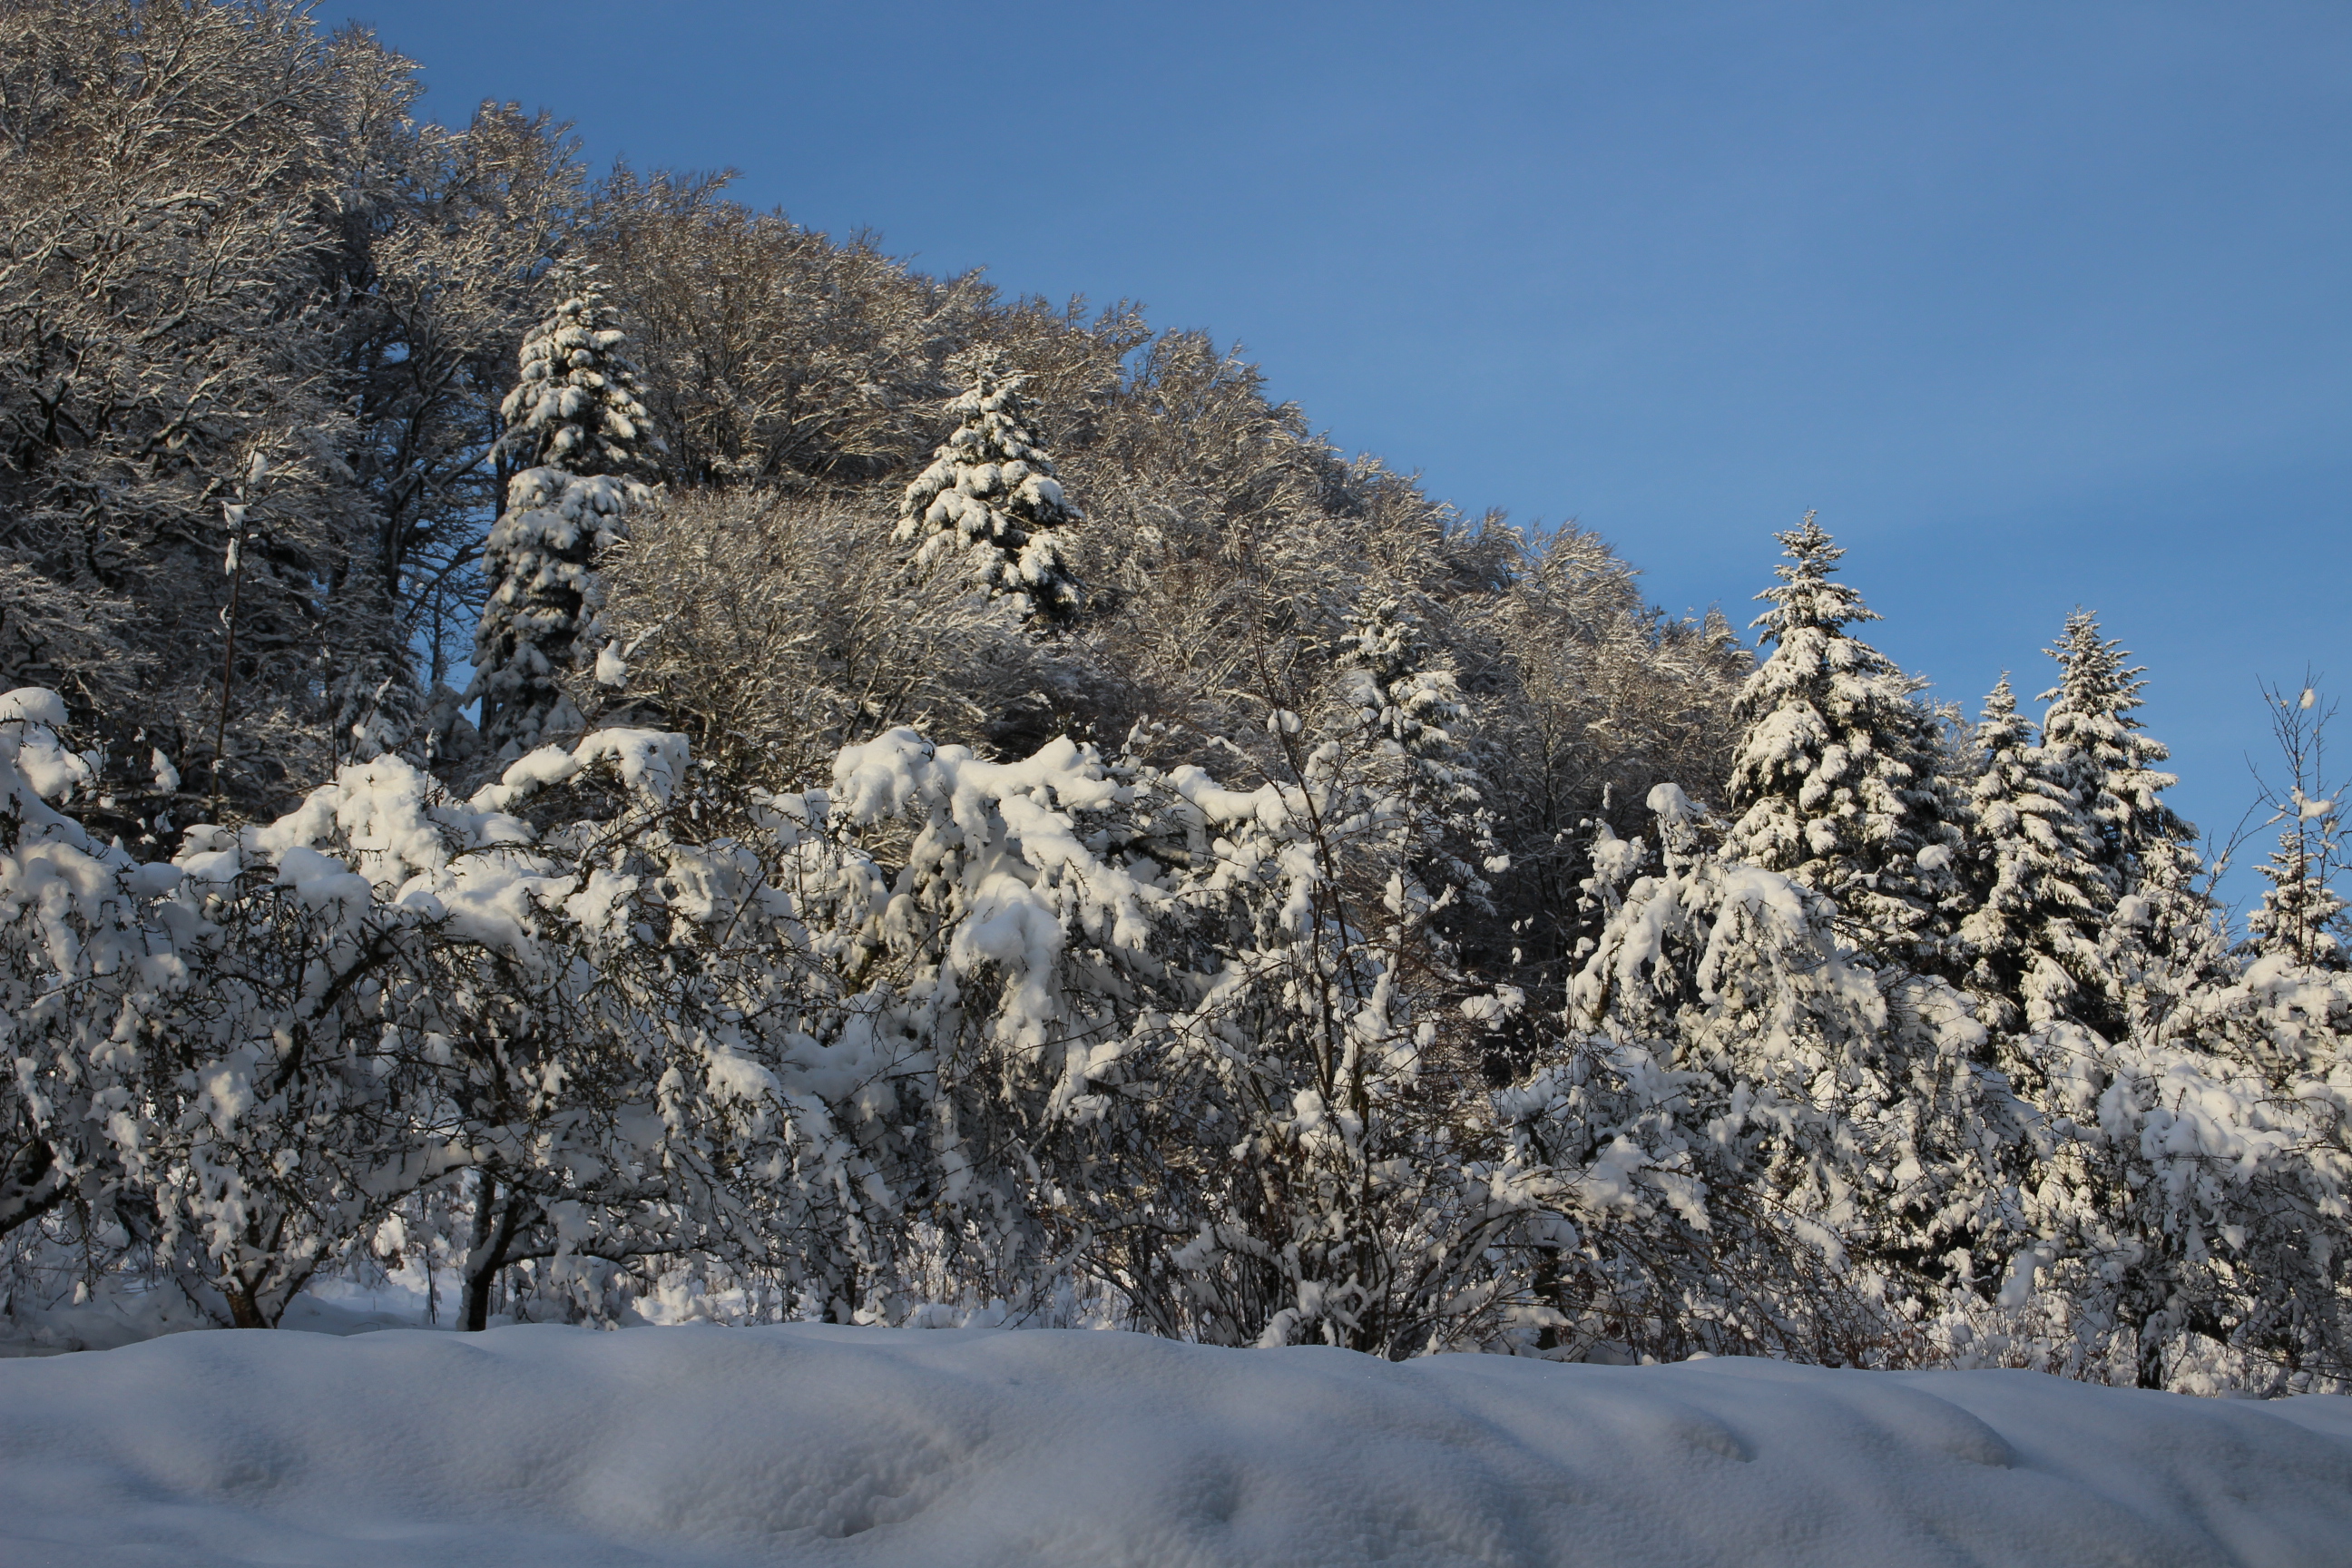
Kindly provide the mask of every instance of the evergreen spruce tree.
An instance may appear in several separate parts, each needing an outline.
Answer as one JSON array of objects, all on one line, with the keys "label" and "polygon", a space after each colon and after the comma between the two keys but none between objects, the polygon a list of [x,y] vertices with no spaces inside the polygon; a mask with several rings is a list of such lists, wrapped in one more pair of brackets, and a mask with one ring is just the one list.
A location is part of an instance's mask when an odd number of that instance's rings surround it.
[{"label": "evergreen spruce tree", "polygon": [[[1677,786],[1661,784],[1650,795],[1661,851],[1655,874],[1642,875],[1635,856],[1612,844],[1596,857],[1596,882],[1629,878],[1597,941],[1570,990],[1570,1029],[1642,1048],[1654,1063],[1673,1067],[1679,1121],[1707,1134],[1690,1141],[1708,1205],[1719,1205],[1727,1245],[1743,1222],[1794,1226],[1806,1245],[1837,1256],[1867,1298],[1904,1312],[1932,1310],[1946,1290],[2001,1267],[2017,1242],[1999,1200],[1999,1146],[2015,1120],[2001,1082],[1979,1068],[1983,1033],[1965,998],[1942,979],[1874,965],[1841,938],[1837,908],[1793,878],[1728,859],[1709,841],[1714,833]],[[1786,1289],[1803,1276],[1783,1261],[1775,1286]]]},{"label": "evergreen spruce tree", "polygon": [[1338,726],[1343,742],[1372,742],[1357,781],[1371,800],[1371,816],[1414,847],[1404,858],[1411,875],[1435,889],[1451,888],[1475,908],[1487,908],[1488,885],[1484,875],[1497,851],[1484,799],[1485,783],[1471,762],[1462,731],[1470,709],[1455,673],[1411,608],[1384,595],[1361,605],[1351,617],[1339,652],[1337,679],[1344,714]]},{"label": "evergreen spruce tree", "polygon": [[2005,674],[1989,697],[1975,739],[1982,764],[1970,791],[1971,844],[1963,872],[1968,910],[1958,931],[1970,988],[1993,1005],[1996,1026],[2040,1026],[2063,1018],[2092,1021],[2101,992],[2099,915],[2113,907],[2116,890],[2098,866],[2099,839],[2068,789],[2047,775],[2041,749],[2032,743],[2031,723],[2018,715],[2012,689]]},{"label": "evergreen spruce tree", "polygon": [[1865,942],[1881,956],[1924,969],[1942,966],[1954,896],[1960,802],[1951,799],[1938,766],[1939,724],[1914,698],[1919,684],[1846,628],[1876,618],[1852,587],[1831,580],[1843,552],[1810,513],[1801,530],[1777,534],[1791,563],[1775,569],[1781,584],[1759,595],[1774,606],[1752,623],[1773,651],[1746,681],[1734,710],[1744,729],[1730,773],[1727,858],[1779,872],[1830,898],[1863,928]]},{"label": "evergreen spruce tree", "polygon": [[1380,595],[1357,609],[1341,641],[1338,663],[1342,670],[1361,671],[1361,676],[1347,682],[1349,695],[1362,710],[1365,723],[1383,732],[1408,753],[1433,761],[1458,750],[1450,727],[1459,722],[1468,711],[1455,675],[1442,665],[1417,616],[1392,597]]},{"label": "evergreen spruce tree", "polygon": [[2341,859],[2340,785],[2331,788],[2324,779],[2324,730],[2335,705],[2321,706],[2315,688],[2306,684],[2295,697],[2267,687],[2264,692],[2274,732],[2289,769],[2284,790],[2265,783],[2263,802],[2271,810],[2266,826],[2284,825],[2269,859],[2256,870],[2269,882],[2259,907],[2248,916],[2249,947],[2257,955],[2283,957],[2296,965],[2337,970],[2347,967],[2343,945],[2346,903],[2330,884]]},{"label": "evergreen spruce tree", "polygon": [[2103,637],[2095,616],[2077,609],[2051,654],[2063,667],[2061,683],[2045,693],[2042,766],[2048,778],[2067,787],[2095,835],[2095,868],[2113,899],[2103,905],[2103,971],[2113,1004],[2101,1031],[2114,1041],[2122,1030],[2156,1030],[2195,986],[2221,978],[2225,952],[2210,902],[2196,886],[2204,866],[2192,846],[2196,832],[2160,798],[2178,779],[2152,765],[2168,759],[2168,750],[2144,732],[2132,712],[2141,706],[2142,667],[2130,666],[2118,642]]},{"label": "evergreen spruce tree", "polygon": [[2132,712],[2141,706],[2144,667],[2128,667],[2120,643],[2102,637],[2095,616],[2079,609],[2070,616],[2057,646],[2046,651],[2063,667],[2060,684],[2041,695],[2049,705],[2043,721],[2042,764],[2049,777],[2070,789],[2098,836],[2098,868],[2120,893],[2130,893],[2146,879],[2147,854],[2158,843],[2180,847],[2194,839],[2195,832],[2159,798],[2178,779],[2152,766],[2168,759],[2168,751],[2144,732]]},{"label": "evergreen spruce tree", "polygon": [[969,378],[968,389],[949,406],[960,423],[903,496],[896,538],[916,544],[916,565],[927,570],[958,551],[967,557],[973,580],[992,596],[1007,596],[1034,625],[1065,626],[1084,607],[1083,589],[1063,555],[1056,531],[1082,521],[1082,514],[1065,499],[1051,458],[1030,428],[1030,415],[1020,391],[1024,377],[1008,372],[996,351],[982,350],[958,363]]},{"label": "evergreen spruce tree", "polygon": [[650,503],[654,455],[661,450],[641,398],[637,371],[621,351],[625,341],[588,268],[562,275],[558,306],[523,340],[520,381],[502,405],[504,453],[521,465],[509,482],[506,510],[486,540],[483,570],[488,591],[476,642],[474,695],[482,700],[484,744],[498,758],[509,759],[580,731],[585,722],[562,683],[597,655],[595,623],[604,595],[596,561],[608,545],[627,536],[629,512]]},{"label": "evergreen spruce tree", "polygon": [[2252,946],[2257,953],[2281,955],[2298,964],[2331,969],[2344,968],[2346,961],[2340,936],[2347,903],[2330,886],[2323,871],[2330,856],[2313,843],[2324,832],[2326,849],[2333,850],[2337,825],[2331,810],[2316,833],[2308,824],[2284,831],[2265,864],[2256,869],[2269,882],[2258,908],[2247,917]]}]

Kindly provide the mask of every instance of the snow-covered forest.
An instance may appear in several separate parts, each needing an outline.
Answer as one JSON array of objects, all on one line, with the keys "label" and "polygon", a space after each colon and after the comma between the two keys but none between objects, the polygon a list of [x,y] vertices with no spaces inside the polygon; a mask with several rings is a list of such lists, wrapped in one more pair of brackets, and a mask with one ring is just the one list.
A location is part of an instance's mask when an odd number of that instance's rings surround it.
[{"label": "snow-covered forest", "polygon": [[415,66],[291,5],[46,0],[0,9],[0,1275],[11,1332],[58,1341],[97,1323],[271,1325],[326,1284],[416,1292],[439,1321],[1114,1325],[1222,1346],[1326,1343],[1400,1358],[1446,1348],[1612,1363],[1740,1352],[1843,1367],[2018,1367],[2189,1393],[2352,1392],[2352,1005],[2326,696],[2294,680],[2269,693],[2280,745],[2247,845],[2269,889],[2234,924],[2210,894],[2219,849],[2167,805],[2166,749],[2137,721],[2144,672],[2088,611],[2055,627],[1969,716],[1866,642],[1868,564],[1795,518],[1753,626],[1664,616],[1602,539],[1465,516],[1377,459],[1348,457],[1236,356],[1130,307],[1013,298],[730,203],[719,178],[585,166],[562,125],[493,103],[457,130],[421,118]]}]

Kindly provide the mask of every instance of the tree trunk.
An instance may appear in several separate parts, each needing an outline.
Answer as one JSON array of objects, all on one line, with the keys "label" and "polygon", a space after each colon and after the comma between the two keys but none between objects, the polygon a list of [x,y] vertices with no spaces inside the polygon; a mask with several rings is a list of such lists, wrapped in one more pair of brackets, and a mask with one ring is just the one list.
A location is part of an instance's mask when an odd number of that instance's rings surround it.
[{"label": "tree trunk", "polygon": [[2166,1337],[2165,1330],[2169,1324],[2169,1314],[2159,1309],[2147,1315],[2138,1326],[2137,1351],[2137,1387],[2161,1391],[2165,1388],[2164,1365]]},{"label": "tree trunk", "polygon": [[35,1136],[0,1161],[0,1237],[44,1214],[62,1201],[68,1190],[64,1173],[47,1142]]},{"label": "tree trunk", "polygon": [[487,1328],[491,1289],[500,1269],[505,1266],[517,1232],[536,1209],[526,1193],[509,1187],[501,1205],[499,1183],[487,1171],[480,1173],[472,1229],[472,1243],[466,1267],[462,1328],[466,1331],[481,1331]]},{"label": "tree trunk", "polygon": [[253,1292],[240,1283],[231,1282],[222,1286],[223,1294],[230,1309],[233,1326],[238,1329],[267,1329],[274,1326],[263,1314]]}]

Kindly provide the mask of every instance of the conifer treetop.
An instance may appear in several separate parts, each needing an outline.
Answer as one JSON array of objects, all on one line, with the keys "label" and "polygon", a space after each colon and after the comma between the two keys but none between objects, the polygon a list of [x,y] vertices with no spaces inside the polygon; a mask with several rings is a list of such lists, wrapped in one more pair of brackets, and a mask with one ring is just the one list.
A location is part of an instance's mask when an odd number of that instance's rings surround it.
[{"label": "conifer treetop", "polygon": [[2341,807],[2346,785],[2326,772],[2326,731],[2336,710],[2334,701],[2323,701],[2311,677],[2297,691],[2263,687],[2274,733],[2288,771],[2283,786],[2263,781],[2263,796],[2270,812],[2264,826],[2281,827],[2273,851],[2257,871],[2268,883],[2258,907],[2247,917],[2250,951],[2302,966],[2338,971],[2346,969],[2347,903],[2332,885],[2343,861]]},{"label": "conifer treetop", "polygon": [[917,545],[915,564],[928,570],[959,549],[968,557],[974,581],[990,594],[1013,599],[1025,616],[1048,624],[1066,623],[1083,608],[1084,591],[1062,554],[1055,531],[1083,521],[1083,514],[1066,499],[1050,457],[1034,433],[1021,389],[1026,378],[1008,369],[999,351],[980,349],[951,362],[950,369],[968,378],[967,389],[948,405],[960,423],[904,494],[896,538]]},{"label": "conifer treetop", "polygon": [[[2309,831],[2287,830],[2279,836],[2277,847],[2257,871],[2268,883],[2257,908],[2246,917],[2251,946],[2258,953],[2280,955],[2297,964],[2334,970],[2347,967],[2343,939],[2347,901],[2328,884],[2326,862],[2314,850]],[[2329,848],[2335,848],[2336,825],[2332,812],[2325,823]]]},{"label": "conifer treetop", "polygon": [[2008,672],[2004,671],[1985,699],[1981,711],[1980,735],[1995,731],[2022,732],[2017,715],[2016,698]]},{"label": "conifer treetop", "polygon": [[2029,721],[2018,716],[2013,690],[2005,673],[1986,700],[1975,738],[1979,767],[1970,785],[1969,813],[1974,830],[1966,877],[1970,908],[1958,930],[1972,990],[1993,1005],[1993,1016],[2003,1024],[2069,1021],[2104,1026],[2110,1018],[2099,941],[2099,916],[2113,906],[2116,889],[2100,866],[2097,834],[2079,812],[2073,792],[2049,777]]},{"label": "conifer treetop", "polygon": [[2069,617],[2056,646],[2045,651],[2062,665],[2061,681],[2040,698],[2050,705],[2043,720],[2043,748],[2052,774],[2074,790],[2084,812],[2098,825],[2108,844],[2107,865],[2128,883],[2138,880],[2133,864],[2145,846],[2160,839],[2180,844],[2195,838],[2195,830],[2161,800],[2161,793],[2178,783],[2177,776],[2152,766],[2168,760],[2168,750],[2145,732],[2133,712],[2142,706],[2144,667],[2131,665],[2119,641],[2104,637],[2095,614],[2078,607]]},{"label": "conifer treetop", "polygon": [[578,267],[557,275],[558,304],[526,336],[520,353],[520,378],[499,410],[507,426],[503,447],[521,468],[550,467],[582,478],[608,475],[652,479],[654,456],[665,450],[642,401],[639,369],[622,351],[627,338],[604,297],[593,267]]},{"label": "conifer treetop", "polygon": [[1370,601],[1352,616],[1341,642],[1339,661],[1342,680],[1367,721],[1412,752],[1435,754],[1451,750],[1455,741],[1451,730],[1467,711],[1456,676],[1432,647],[1417,615],[1392,596],[1380,596]]},{"label": "conifer treetop", "polygon": [[1829,580],[1844,552],[1817,522],[1817,514],[1810,510],[1799,530],[1775,532],[1790,563],[1774,568],[1780,584],[1756,595],[1773,605],[1750,624],[1762,634],[1759,641],[1769,644],[1782,642],[1790,632],[1810,627],[1836,633],[1850,624],[1880,619],[1851,585]]},{"label": "conifer treetop", "polygon": [[1802,528],[1778,535],[1790,563],[1776,569],[1781,583],[1760,595],[1774,606],[1754,623],[1773,649],[1744,683],[1734,710],[1744,729],[1728,779],[1731,828],[1725,853],[1848,902],[1885,949],[1922,960],[1940,936],[1940,906],[1950,890],[1958,803],[1947,800],[1939,768],[1940,722],[1913,699],[1918,684],[1876,649],[1847,634],[1848,626],[1877,618],[1852,587],[1830,580],[1842,552],[1809,512]]},{"label": "conifer treetop", "polygon": [[629,537],[629,516],[653,502],[651,455],[662,449],[638,394],[637,371],[620,352],[625,338],[597,289],[593,268],[576,268],[558,276],[558,305],[526,337],[520,353],[520,380],[503,404],[505,449],[524,463],[509,481],[506,509],[485,540],[482,571],[488,590],[476,637],[474,693],[483,700],[482,737],[493,757],[508,760],[580,732],[586,721],[567,688],[593,661],[607,640],[599,620],[605,595],[599,559],[614,543]]},{"label": "conifer treetop", "polygon": [[[2049,719],[2077,725],[2102,718],[2116,720],[2124,730],[2137,731],[2140,725],[2125,716],[2142,706],[2145,667],[2127,665],[2128,655],[2117,639],[2103,638],[2096,615],[2078,606],[2068,617],[2056,646],[2044,651],[2062,665],[2060,683],[2041,694],[2041,700],[2053,704]],[[2143,743],[2147,754],[2160,761],[2168,754],[2151,740]]]}]

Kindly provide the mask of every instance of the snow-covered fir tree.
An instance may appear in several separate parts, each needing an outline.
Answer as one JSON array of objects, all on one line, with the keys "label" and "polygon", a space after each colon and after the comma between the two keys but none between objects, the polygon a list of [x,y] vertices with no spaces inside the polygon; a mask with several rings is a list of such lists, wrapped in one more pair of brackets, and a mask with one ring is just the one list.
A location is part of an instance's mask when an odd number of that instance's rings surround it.
[{"label": "snow-covered fir tree", "polygon": [[2169,754],[2135,719],[2145,683],[2118,642],[2103,637],[2095,615],[2077,609],[2049,654],[2062,665],[2061,683],[2047,691],[2040,763],[2045,776],[2067,788],[2095,836],[2095,868],[2113,902],[2101,904],[2103,959],[2109,1009],[2097,1026],[2110,1042],[2129,1031],[2156,1030],[2192,988],[2221,979],[2225,945],[2212,904],[2198,885],[2206,869],[2193,845],[2196,833],[2161,797],[2177,778],[2157,768]]},{"label": "snow-covered fir tree", "polygon": [[1836,901],[1880,955],[1924,968],[1941,963],[1955,882],[1958,803],[1950,799],[1939,768],[1937,720],[1914,699],[1919,684],[1846,628],[1877,617],[1851,586],[1832,580],[1843,552],[1810,513],[1801,529],[1778,534],[1790,563],[1775,569],[1781,584],[1759,595],[1773,606],[1753,623],[1772,651],[1744,684],[1734,710],[1744,728],[1729,776],[1727,858],[1786,875]]},{"label": "snow-covered fir tree", "polygon": [[2146,856],[2156,844],[2186,845],[2195,833],[2160,797],[2178,778],[2153,766],[2168,759],[2168,749],[2146,734],[2133,712],[2142,706],[2143,668],[2126,665],[2128,656],[2117,641],[2103,637],[2095,616],[2079,609],[2070,616],[2056,647],[2046,651],[2063,667],[2061,682],[2040,697],[2048,706],[2042,723],[2042,765],[2048,776],[2070,789],[2098,834],[2098,868],[2120,894],[2136,889],[2147,876]]},{"label": "snow-covered fir tree", "polygon": [[926,570],[955,553],[965,556],[972,580],[992,596],[1007,596],[1027,618],[1042,626],[1066,625],[1084,607],[1084,591],[1066,558],[1057,532],[1082,521],[1082,514],[1066,499],[1048,454],[1033,431],[1033,416],[1021,394],[1024,377],[1007,369],[1000,353],[982,350],[958,362],[970,384],[948,407],[959,425],[903,494],[896,538],[916,545],[915,564]]},{"label": "snow-covered fir tree", "polygon": [[2029,721],[2019,715],[2006,674],[1989,696],[1975,738],[1980,766],[1969,793],[1971,839],[1964,868],[1968,910],[1958,933],[1971,989],[1992,1005],[1996,1024],[2034,1026],[2092,1015],[2103,987],[2099,949],[2100,911],[2113,908],[2115,889],[2098,866],[2098,838],[2068,788],[2048,776]]},{"label": "snow-covered fir tree", "polygon": [[1392,596],[1380,595],[1355,612],[1341,643],[1336,679],[1344,713],[1339,724],[1374,742],[1373,754],[1366,759],[1367,785],[1384,795],[1387,810],[1411,820],[1404,829],[1415,845],[1421,873],[1476,902],[1487,892],[1485,863],[1496,855],[1483,801],[1483,782],[1471,762],[1464,731],[1470,711],[1456,673],[1429,638],[1419,615]]},{"label": "snow-covered fir tree", "polygon": [[2265,784],[2266,826],[2281,826],[2274,849],[2257,871],[2268,883],[2259,906],[2247,918],[2250,948],[2263,955],[2283,955],[2298,965],[2344,968],[2345,901],[2335,890],[2331,879],[2342,862],[2340,786],[2331,788],[2324,777],[2324,731],[2335,704],[2322,705],[2317,690],[2307,684],[2295,695],[2265,689],[2273,731],[2289,770],[2284,788]]},{"label": "snow-covered fir tree", "polygon": [[2340,933],[2347,903],[2332,888],[2326,875],[2336,849],[2339,825],[2332,808],[2316,824],[2302,823],[2281,833],[2276,847],[2257,871],[2270,884],[2246,921],[2252,943],[2258,952],[2288,955],[2296,963],[2335,968],[2346,963]]},{"label": "snow-covered fir tree", "polygon": [[592,267],[575,267],[557,273],[554,285],[561,299],[551,311],[525,336],[519,356],[520,380],[502,403],[503,452],[520,468],[550,467],[581,478],[612,475],[647,480],[655,477],[655,457],[663,450],[644,404],[639,370],[624,350],[627,340]]},{"label": "snow-covered fir tree", "polygon": [[[1663,784],[1650,794],[1660,846],[1655,874],[1635,876],[1640,858],[1611,843],[1591,891],[1611,912],[1571,991],[1567,1026],[1631,1084],[1663,1078],[1648,1093],[1671,1097],[1664,1130],[1677,1156],[1628,1148],[1613,1159],[1633,1183],[1675,1194],[1710,1237],[1710,1278],[1684,1287],[1711,1300],[1704,1313],[1765,1346],[1782,1333],[1812,1342],[1806,1355],[1833,1354],[1842,1336],[1872,1334],[1870,1301],[1916,1317],[1982,1273],[1997,1274],[2018,1241],[2000,1211],[1997,1147],[2014,1121],[1998,1078],[1979,1069],[1986,1036],[1966,997],[1940,979],[1882,967],[1840,937],[1836,905],[1787,875],[1737,862],[1720,852],[1720,826],[1704,819],[1678,787]],[[1601,883],[1631,880],[1612,897]],[[1675,1122],[1705,1137],[1675,1135]]]},{"label": "snow-covered fir tree", "polygon": [[1451,670],[1431,668],[1433,653],[1418,616],[1392,596],[1381,595],[1359,607],[1340,642],[1339,668],[1362,674],[1342,681],[1370,723],[1414,755],[1435,756],[1454,749],[1450,725],[1457,724],[1467,711],[1455,677]]},{"label": "snow-covered fir tree", "polygon": [[520,380],[503,403],[504,453],[521,466],[509,483],[506,509],[485,542],[483,571],[488,592],[476,643],[474,694],[482,700],[484,743],[497,756],[508,760],[578,732],[585,723],[565,684],[604,651],[596,622],[604,596],[597,562],[604,550],[628,534],[629,514],[651,503],[655,455],[661,449],[642,400],[636,369],[622,351],[625,339],[590,268],[558,275],[559,303],[525,338],[520,353]]}]

